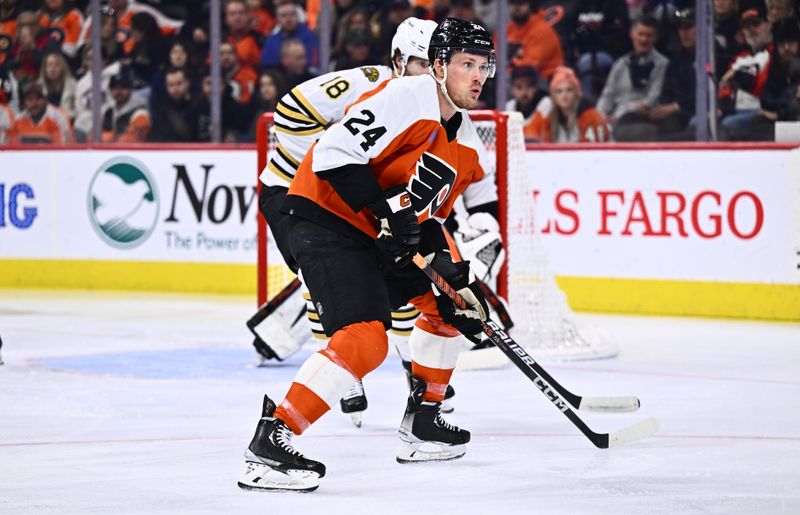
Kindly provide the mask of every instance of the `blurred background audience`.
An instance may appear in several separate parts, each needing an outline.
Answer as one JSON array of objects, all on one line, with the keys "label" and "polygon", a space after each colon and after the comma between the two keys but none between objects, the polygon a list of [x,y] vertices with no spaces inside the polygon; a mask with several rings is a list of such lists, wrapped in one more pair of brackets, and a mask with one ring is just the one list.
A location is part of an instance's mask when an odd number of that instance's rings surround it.
[{"label": "blurred background audience", "polygon": [[[210,140],[210,2],[206,0],[104,0],[100,12],[101,56],[101,97],[92,98],[90,0],[0,0],[0,144],[90,142],[93,104],[101,105],[103,141],[201,142]],[[694,140],[696,19],[693,2],[685,0],[507,0],[508,85],[506,109],[523,113],[528,140],[546,142],[671,141]],[[280,98],[295,86],[318,74],[367,65],[388,64],[391,41],[397,26],[410,15],[439,22],[448,16],[471,20],[496,33],[498,0],[221,0],[222,139],[227,142],[253,142],[256,120],[262,113],[274,110]],[[799,0],[713,0],[713,56],[719,138],[727,140],[773,140],[775,122],[795,122],[800,115]],[[320,8],[323,1],[330,1],[330,58],[326,70],[320,64]],[[479,107],[493,109],[497,81],[488,81]]]}]

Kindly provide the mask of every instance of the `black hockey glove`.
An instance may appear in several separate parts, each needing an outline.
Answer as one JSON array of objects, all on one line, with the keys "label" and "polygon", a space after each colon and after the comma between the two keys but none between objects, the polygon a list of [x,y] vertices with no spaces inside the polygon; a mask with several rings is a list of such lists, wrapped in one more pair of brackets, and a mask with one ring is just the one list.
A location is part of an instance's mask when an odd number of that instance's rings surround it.
[{"label": "black hockey glove", "polygon": [[475,344],[481,343],[482,323],[488,320],[489,310],[483,293],[474,278],[470,275],[469,261],[452,262],[448,253],[442,252],[435,252],[431,265],[458,293],[467,303],[467,309],[459,309],[452,300],[444,294],[435,289],[437,308],[443,321],[459,330],[462,334]]},{"label": "black hockey glove", "polygon": [[386,191],[384,197],[372,203],[367,206],[381,223],[381,231],[376,241],[376,245],[384,256],[388,257],[390,262],[394,267],[401,268],[409,264],[418,249],[421,238],[421,229],[415,212],[411,204],[408,192],[401,186]]}]

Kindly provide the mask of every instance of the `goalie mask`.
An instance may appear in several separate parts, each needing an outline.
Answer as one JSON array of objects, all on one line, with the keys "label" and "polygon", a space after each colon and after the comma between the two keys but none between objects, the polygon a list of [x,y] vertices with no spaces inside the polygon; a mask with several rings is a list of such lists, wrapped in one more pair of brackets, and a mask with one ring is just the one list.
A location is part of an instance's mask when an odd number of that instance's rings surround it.
[{"label": "goalie mask", "polygon": [[[437,26],[436,22],[429,20],[424,20],[410,16],[399,25],[392,40],[391,49],[391,58],[393,70],[398,77],[404,76],[409,59],[414,57],[424,60],[428,60],[428,46],[432,35]],[[398,54],[401,62],[401,67],[398,69],[394,59]]]}]

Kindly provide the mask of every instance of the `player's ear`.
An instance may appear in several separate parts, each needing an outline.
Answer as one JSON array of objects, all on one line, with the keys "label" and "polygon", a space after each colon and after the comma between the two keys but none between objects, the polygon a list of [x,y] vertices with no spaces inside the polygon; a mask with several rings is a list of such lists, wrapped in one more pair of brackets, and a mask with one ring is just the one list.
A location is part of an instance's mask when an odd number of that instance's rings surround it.
[{"label": "player's ear", "polygon": [[444,78],[444,67],[443,69],[444,64],[442,60],[437,58],[433,63],[433,67],[435,78],[440,79]]}]

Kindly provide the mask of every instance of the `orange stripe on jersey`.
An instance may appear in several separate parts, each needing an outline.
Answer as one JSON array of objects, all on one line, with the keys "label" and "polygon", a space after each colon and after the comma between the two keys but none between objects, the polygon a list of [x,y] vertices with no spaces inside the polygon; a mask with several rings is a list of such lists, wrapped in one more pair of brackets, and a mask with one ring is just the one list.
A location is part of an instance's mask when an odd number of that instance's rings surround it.
[{"label": "orange stripe on jersey", "polygon": [[454,369],[439,369],[426,367],[417,363],[412,360],[412,374],[424,380],[426,384],[426,390],[422,398],[427,401],[439,402],[444,399],[445,393]]},{"label": "orange stripe on jersey", "polygon": [[293,382],[285,398],[275,411],[275,417],[285,422],[288,427],[296,434],[299,435],[312,424],[328,411],[330,407],[318,396],[311,390],[305,386],[299,383]]}]

